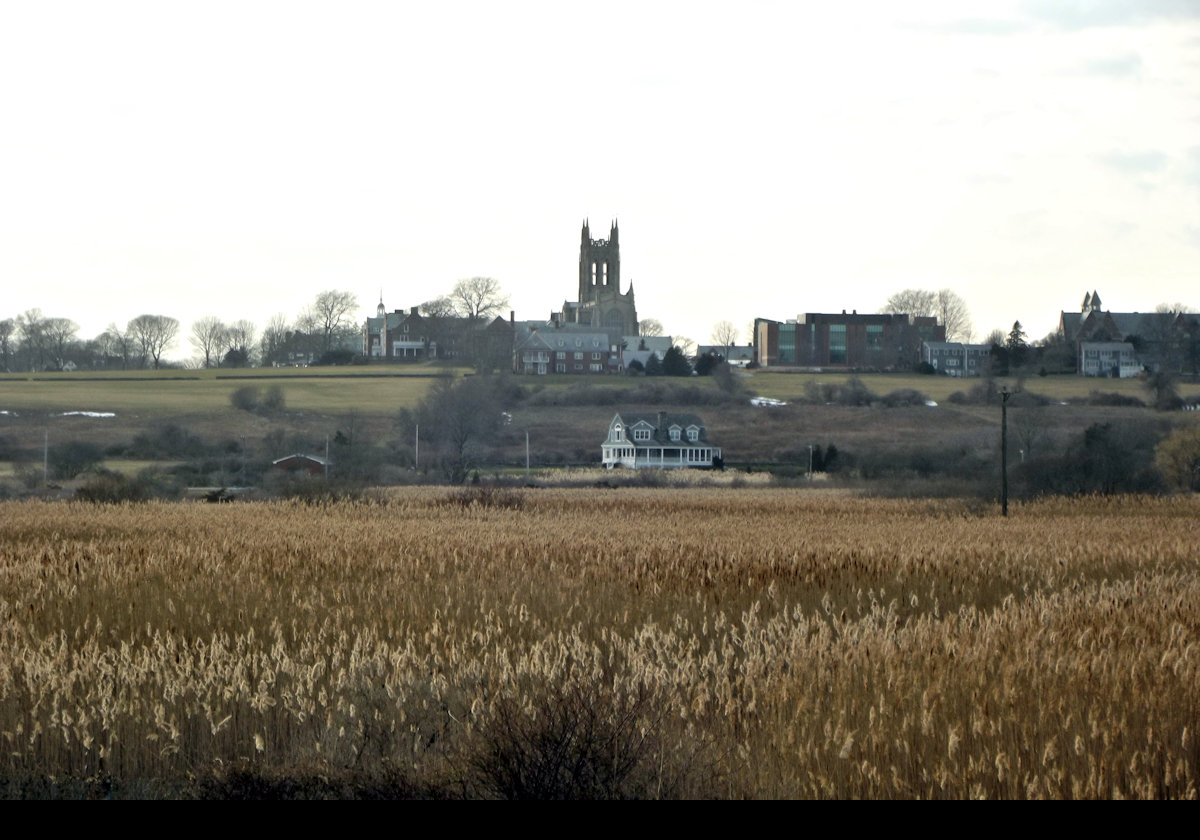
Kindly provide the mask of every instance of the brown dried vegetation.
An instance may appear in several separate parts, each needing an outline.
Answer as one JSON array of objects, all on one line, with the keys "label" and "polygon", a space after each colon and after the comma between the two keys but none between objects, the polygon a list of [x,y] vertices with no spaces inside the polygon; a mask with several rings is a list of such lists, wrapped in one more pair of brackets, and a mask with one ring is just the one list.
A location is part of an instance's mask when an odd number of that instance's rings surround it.
[{"label": "brown dried vegetation", "polygon": [[501,797],[1197,797],[1200,597],[1194,533],[1200,505],[1196,498],[1055,500],[1016,508],[1008,520],[979,516],[955,502],[864,500],[811,491],[703,489],[526,491],[521,505],[447,504],[444,490],[406,490],[388,499],[357,503],[115,506],[30,502],[0,504],[0,793],[7,795],[432,796]]}]

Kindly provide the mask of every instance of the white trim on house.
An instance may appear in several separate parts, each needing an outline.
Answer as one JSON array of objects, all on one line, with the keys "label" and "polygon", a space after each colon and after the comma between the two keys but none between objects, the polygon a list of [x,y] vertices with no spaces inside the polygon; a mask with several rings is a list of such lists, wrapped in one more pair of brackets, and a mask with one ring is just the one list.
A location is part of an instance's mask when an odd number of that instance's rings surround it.
[{"label": "white trim on house", "polygon": [[709,468],[723,464],[722,448],[708,441],[705,427],[698,416],[691,414],[670,414],[659,411],[656,415],[636,414],[616,414],[610,423],[608,434],[602,446],[602,464],[609,469],[619,466],[637,469],[642,468],[677,469],[682,468]]}]

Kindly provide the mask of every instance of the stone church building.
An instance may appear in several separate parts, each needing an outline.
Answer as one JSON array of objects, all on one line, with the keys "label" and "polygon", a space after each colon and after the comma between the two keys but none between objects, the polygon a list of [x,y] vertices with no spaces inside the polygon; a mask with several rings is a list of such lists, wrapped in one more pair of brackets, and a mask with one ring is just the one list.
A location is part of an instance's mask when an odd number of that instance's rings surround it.
[{"label": "stone church building", "polygon": [[638,336],[638,320],[632,283],[627,292],[622,293],[620,286],[620,261],[618,224],[612,223],[609,240],[591,239],[589,225],[586,219],[582,226],[579,265],[578,300],[564,302],[562,310],[556,319],[561,324],[575,324],[603,330],[612,335],[625,336]]}]

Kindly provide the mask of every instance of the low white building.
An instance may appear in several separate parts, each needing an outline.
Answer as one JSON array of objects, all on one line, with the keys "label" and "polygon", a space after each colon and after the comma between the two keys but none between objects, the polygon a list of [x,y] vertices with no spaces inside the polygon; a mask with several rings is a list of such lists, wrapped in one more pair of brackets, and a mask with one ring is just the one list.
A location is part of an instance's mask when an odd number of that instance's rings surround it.
[{"label": "low white building", "polygon": [[922,359],[939,373],[953,377],[980,376],[989,357],[991,346],[987,344],[972,344],[957,342],[942,342],[928,341],[922,343]]},{"label": "low white building", "polygon": [[656,414],[616,414],[610,423],[607,437],[602,446],[602,464],[609,469],[616,467],[674,469],[683,468],[710,468],[723,466],[722,449],[708,440],[706,428],[697,414],[657,412]]},{"label": "low white building", "polygon": [[1081,375],[1094,377],[1129,378],[1138,376],[1143,369],[1138,361],[1135,348],[1129,342],[1090,342],[1084,341],[1079,344],[1078,370]]}]

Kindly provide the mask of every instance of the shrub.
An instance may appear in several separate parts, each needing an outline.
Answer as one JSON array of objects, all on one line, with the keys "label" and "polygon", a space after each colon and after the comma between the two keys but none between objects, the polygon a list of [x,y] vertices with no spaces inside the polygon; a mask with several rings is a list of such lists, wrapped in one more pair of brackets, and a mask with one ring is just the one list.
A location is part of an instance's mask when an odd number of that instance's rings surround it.
[{"label": "shrub", "polygon": [[267,389],[261,401],[261,405],[263,409],[273,411],[282,411],[285,407],[285,397],[282,387],[277,384],[273,384]]},{"label": "shrub", "polygon": [[259,404],[259,390],[257,386],[249,385],[244,385],[237,388],[231,393],[230,398],[231,405],[235,408],[246,411],[252,411],[256,410]]},{"label": "shrub", "polygon": [[168,479],[166,475],[154,470],[144,470],[135,478],[130,478],[122,474],[105,470],[99,471],[76,490],[75,499],[82,501],[97,503],[143,502],[157,498],[161,499],[178,498],[182,492],[181,485]]},{"label": "shrub", "polygon": [[1012,472],[1016,493],[1031,496],[1051,494],[1086,494],[1155,493],[1163,490],[1162,477],[1154,466],[1154,450],[1161,434],[1157,430],[1144,424],[1130,424],[1096,423],[1085,430],[1064,454],[1028,460],[1015,466]]},{"label": "shrub", "polygon": [[1159,410],[1176,410],[1182,407],[1183,403],[1178,394],[1178,378],[1166,369],[1162,369],[1148,375],[1144,382],[1144,386],[1152,400],[1154,407]]},{"label": "shrub", "polygon": [[512,489],[486,485],[475,484],[469,487],[454,491],[447,496],[445,500],[450,505],[468,508],[476,507],[520,510],[524,504],[524,495],[519,491]]},{"label": "shrub", "polygon": [[130,445],[120,448],[113,448],[112,454],[145,459],[166,459],[202,457],[209,450],[203,440],[185,428],[175,423],[161,423],[137,434]]},{"label": "shrub", "polygon": [[217,767],[211,776],[201,779],[193,792],[196,798],[203,800],[303,801],[344,800],[399,800],[445,798],[445,793],[422,786],[408,777],[392,764],[386,764],[372,772],[336,767],[325,763],[308,766],[276,768],[262,767],[243,761],[228,767]]},{"label": "shrub", "polygon": [[278,498],[292,500],[311,505],[320,505],[346,501],[363,501],[369,499],[366,487],[358,482],[305,477],[288,477],[273,483],[273,491]]},{"label": "shrub", "polygon": [[148,485],[130,479],[119,473],[104,471],[91,478],[75,491],[75,500],[97,503],[141,502],[152,498]]},{"label": "shrub", "polygon": [[500,698],[480,723],[477,746],[464,758],[469,796],[515,800],[604,800],[677,798],[704,794],[696,789],[698,773],[704,773],[703,747],[694,747],[691,756],[675,741],[664,737],[666,712],[650,690],[643,688],[621,691],[599,677],[553,691],[545,688],[529,697]]},{"label": "shrub", "polygon": [[1092,389],[1087,397],[1086,404],[1093,406],[1138,407],[1145,407],[1145,402],[1137,397],[1113,392],[1103,392]]},{"label": "shrub", "polygon": [[899,407],[922,406],[930,401],[928,396],[914,389],[898,389],[890,392],[881,398],[881,402],[888,407]]},{"label": "shrub", "polygon": [[54,447],[49,450],[49,466],[51,476],[57,479],[69,479],[99,464],[103,459],[103,450],[96,444],[85,441],[71,441]]},{"label": "shrub", "polygon": [[363,363],[361,355],[349,350],[330,350],[321,355],[315,365],[322,366],[342,366]]},{"label": "shrub", "polygon": [[1156,447],[1155,460],[1156,466],[1169,485],[1181,490],[1200,491],[1200,426],[1193,425],[1188,427],[1177,428]]}]

